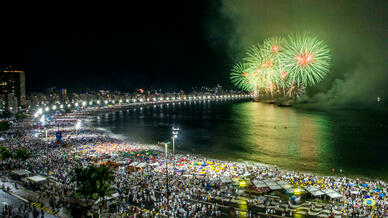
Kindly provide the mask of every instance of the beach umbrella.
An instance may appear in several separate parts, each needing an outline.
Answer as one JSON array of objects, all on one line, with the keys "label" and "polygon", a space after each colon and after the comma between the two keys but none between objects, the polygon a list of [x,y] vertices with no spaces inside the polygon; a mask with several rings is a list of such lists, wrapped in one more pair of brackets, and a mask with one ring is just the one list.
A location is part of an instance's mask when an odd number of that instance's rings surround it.
[{"label": "beach umbrella", "polygon": [[375,192],[380,192],[380,190],[378,189],[374,189]]},{"label": "beach umbrella", "polygon": [[387,195],[383,193],[378,196],[380,197],[385,197]]},{"label": "beach umbrella", "polygon": [[368,187],[368,185],[366,184],[361,185],[364,187]]}]

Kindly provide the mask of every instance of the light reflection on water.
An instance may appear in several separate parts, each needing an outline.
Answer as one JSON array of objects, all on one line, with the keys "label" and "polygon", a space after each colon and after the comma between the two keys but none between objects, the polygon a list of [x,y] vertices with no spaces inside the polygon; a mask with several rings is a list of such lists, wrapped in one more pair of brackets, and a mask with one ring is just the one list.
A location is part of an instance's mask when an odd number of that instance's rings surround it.
[{"label": "light reflection on water", "polygon": [[132,110],[101,116],[95,125],[109,129],[114,133],[126,136],[128,140],[155,144],[159,141],[166,141],[170,136],[170,129],[173,124],[178,125],[181,129],[177,143],[178,149],[205,155],[209,157],[231,160],[244,160],[257,161],[275,165],[287,169],[302,171],[313,172],[330,175],[332,167],[337,170],[343,169],[345,174],[388,179],[388,142],[386,134],[388,130],[388,120],[385,114],[349,111],[322,112],[297,110],[293,108],[282,108],[275,105],[253,102],[231,102],[215,103],[194,103],[144,107],[142,110]]}]

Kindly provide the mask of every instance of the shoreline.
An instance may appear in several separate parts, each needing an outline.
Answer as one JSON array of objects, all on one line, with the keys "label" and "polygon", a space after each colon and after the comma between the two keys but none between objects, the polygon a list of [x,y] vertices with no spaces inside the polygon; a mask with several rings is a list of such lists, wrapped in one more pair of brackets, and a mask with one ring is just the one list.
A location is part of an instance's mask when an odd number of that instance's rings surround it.
[{"label": "shoreline", "polygon": [[[187,151],[177,150],[176,148],[176,153],[179,154],[190,155],[194,156],[198,158],[210,160],[214,161],[233,162],[242,164],[246,164],[246,163],[254,165],[276,169],[293,173],[299,173],[307,175],[312,175],[320,177],[339,178],[344,178],[357,179],[365,181],[382,182],[388,183],[388,180],[373,178],[364,175],[348,174],[336,175],[332,175],[310,171],[296,170],[288,169],[277,166],[277,165],[265,163],[253,160],[249,160],[241,158],[236,159],[234,158],[228,159],[209,157],[204,154],[194,153]],[[118,139],[125,143],[130,143],[128,144],[134,143],[142,145],[148,145],[141,142],[134,142],[129,140],[124,136],[114,133],[110,130],[104,127],[97,127],[92,124],[92,121],[98,116],[108,113],[117,112],[129,109],[135,107],[142,107],[142,105],[135,105],[127,106],[123,106],[117,106],[112,110],[98,110],[97,113],[86,118],[79,118],[89,127],[95,129],[101,129],[102,132],[107,133],[106,137],[107,136]],[[162,145],[152,144],[147,144],[159,147],[161,152],[165,151]],[[173,149],[167,149],[170,151]]]}]

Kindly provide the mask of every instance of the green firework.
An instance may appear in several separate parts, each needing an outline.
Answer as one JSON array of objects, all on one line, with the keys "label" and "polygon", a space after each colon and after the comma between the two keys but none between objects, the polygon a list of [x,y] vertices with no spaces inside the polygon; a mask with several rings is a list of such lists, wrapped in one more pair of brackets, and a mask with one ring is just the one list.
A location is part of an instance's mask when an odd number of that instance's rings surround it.
[{"label": "green firework", "polygon": [[231,71],[230,76],[231,81],[233,82],[236,87],[242,90],[247,91],[254,91],[254,78],[250,78],[252,77],[252,74],[248,72],[248,69],[246,64],[244,63],[239,63],[235,64]]},{"label": "green firework", "polygon": [[291,35],[287,38],[284,51],[280,53],[280,61],[283,68],[288,73],[288,77],[289,81],[298,84],[302,84],[307,87],[308,86],[312,86],[323,79],[326,75],[328,73],[331,60],[330,51],[323,41],[318,40],[316,36],[306,33],[299,35]]},{"label": "green firework", "polygon": [[278,60],[271,51],[272,50],[263,49],[263,45],[255,45],[250,48],[247,52],[247,56],[244,60],[246,61],[248,69],[256,76],[258,80],[259,86],[265,86],[275,80],[278,74],[279,66],[279,62]]}]

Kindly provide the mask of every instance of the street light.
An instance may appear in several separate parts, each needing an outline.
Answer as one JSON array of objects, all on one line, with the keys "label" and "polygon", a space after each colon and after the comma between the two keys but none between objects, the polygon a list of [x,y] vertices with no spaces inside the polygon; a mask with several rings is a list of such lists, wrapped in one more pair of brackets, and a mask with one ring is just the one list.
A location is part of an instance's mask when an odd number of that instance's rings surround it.
[{"label": "street light", "polygon": [[82,121],[78,120],[75,127],[76,129],[76,134],[78,134],[78,130],[81,128],[81,122]]},{"label": "street light", "polygon": [[172,130],[172,138],[173,152],[174,156],[175,154],[175,138],[179,137],[178,136],[178,134],[179,128],[175,128],[173,125]]}]

